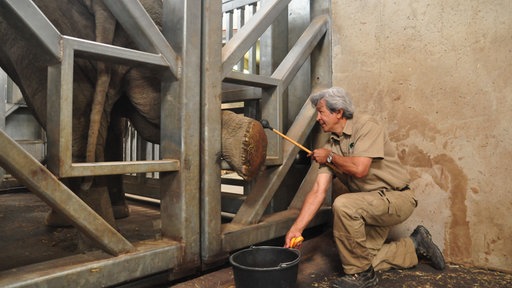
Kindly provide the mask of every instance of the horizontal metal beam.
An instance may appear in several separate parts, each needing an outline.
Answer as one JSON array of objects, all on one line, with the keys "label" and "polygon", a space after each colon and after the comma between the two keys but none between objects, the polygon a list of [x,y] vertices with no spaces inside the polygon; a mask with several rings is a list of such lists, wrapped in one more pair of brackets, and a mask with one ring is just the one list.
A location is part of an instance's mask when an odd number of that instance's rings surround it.
[{"label": "horizontal metal beam", "polygon": [[224,82],[243,85],[247,86],[263,88],[267,88],[276,87],[280,84],[280,80],[270,77],[261,75],[240,73],[242,72],[233,71],[228,74],[224,80]]},{"label": "horizontal metal beam", "polygon": [[[299,214],[299,210],[291,209],[275,213],[263,219],[260,223],[251,225],[243,226],[236,224],[224,224],[222,229],[223,245],[223,251],[232,251],[252,245],[255,243],[259,243],[279,237],[284,236]],[[322,207],[315,216],[308,226],[311,227],[326,223],[332,216],[330,207]]]},{"label": "horizontal metal beam", "polygon": [[149,65],[163,67],[167,68],[169,64],[164,59],[161,54],[154,54],[106,44],[72,37],[64,36],[63,39],[66,44],[69,48],[74,50],[75,56],[78,58],[86,58],[92,60],[96,60],[127,65]]},{"label": "horizontal metal beam", "polygon": [[134,161],[104,162],[82,163],[74,163],[67,169],[61,170],[61,177],[69,177],[88,176],[121,174],[136,173],[142,173],[159,172],[176,171],[180,170],[180,160],[148,160],[146,161]]},{"label": "horizontal metal beam", "polygon": [[181,243],[164,239],[153,241],[146,241],[135,243],[136,251],[116,257],[112,257],[104,253],[97,251],[56,259],[35,265],[31,265],[0,272],[0,287],[49,287],[56,288],[79,287],[110,287],[120,283],[172,269],[177,266],[181,251]]}]

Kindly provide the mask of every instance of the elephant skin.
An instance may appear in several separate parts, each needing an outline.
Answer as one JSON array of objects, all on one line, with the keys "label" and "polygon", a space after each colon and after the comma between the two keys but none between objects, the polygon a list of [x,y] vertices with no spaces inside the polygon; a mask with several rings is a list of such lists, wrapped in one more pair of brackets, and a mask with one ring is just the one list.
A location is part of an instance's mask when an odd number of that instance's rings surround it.
[{"label": "elephant skin", "polygon": [[[121,123],[127,118],[145,140],[155,143],[160,143],[160,76],[142,67],[130,67],[76,58],[74,65],[73,85],[72,154],[73,162],[116,161],[122,160]],[[47,86],[48,66],[51,61],[40,46],[33,44],[29,33],[20,27],[10,26],[5,20],[5,9],[0,9],[0,66],[19,87],[27,104],[42,127],[46,128],[47,114]],[[135,45],[100,0],[34,0],[34,2],[61,34],[68,36],[135,49]],[[246,180],[250,180],[257,176],[265,160],[267,140],[264,132],[259,122],[241,115],[223,112],[222,149],[221,154],[234,170]],[[122,195],[121,179],[120,175],[113,175],[109,181],[101,177],[94,177],[91,189],[108,191],[105,199],[109,199],[117,206],[121,207],[117,216],[127,216],[128,211]],[[100,203],[105,200],[88,199],[87,187],[79,187],[70,184],[69,187],[104,218],[113,225],[112,208]],[[142,0],[141,2],[157,26],[161,28],[162,0]],[[48,224],[59,222],[50,218]]]}]

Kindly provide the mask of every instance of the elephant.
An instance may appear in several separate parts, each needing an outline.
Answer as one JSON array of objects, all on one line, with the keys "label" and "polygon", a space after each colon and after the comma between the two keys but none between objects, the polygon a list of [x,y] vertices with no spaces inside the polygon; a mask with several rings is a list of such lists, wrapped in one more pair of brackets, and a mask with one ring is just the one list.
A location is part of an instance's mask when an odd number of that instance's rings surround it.
[{"label": "elephant", "polygon": [[[130,67],[82,59],[75,59],[73,81],[72,157],[74,162],[118,161],[123,159],[120,147],[123,127],[123,121],[129,121],[144,139],[153,143],[160,143],[160,76],[142,67]],[[5,20],[6,9],[0,8],[0,66],[19,87],[28,106],[41,126],[45,129],[47,122],[47,84],[49,59],[43,51],[29,42],[23,29]],[[135,45],[101,0],[58,0],[52,1],[32,0],[61,34],[78,38],[134,49]],[[221,118],[223,123],[221,156],[230,164],[232,168],[246,180],[254,178],[262,168],[266,157],[267,138],[259,122],[253,119],[224,110]],[[64,179],[71,190],[81,196],[83,200],[111,224],[115,224],[115,219],[128,216],[128,211],[122,191],[121,175],[106,176],[84,179]],[[161,28],[162,0],[140,0],[142,4],[157,26]],[[52,211],[46,220],[47,224],[57,226],[63,221]],[[95,199],[90,190],[107,191],[108,197]],[[112,201],[107,206],[105,201]]]}]

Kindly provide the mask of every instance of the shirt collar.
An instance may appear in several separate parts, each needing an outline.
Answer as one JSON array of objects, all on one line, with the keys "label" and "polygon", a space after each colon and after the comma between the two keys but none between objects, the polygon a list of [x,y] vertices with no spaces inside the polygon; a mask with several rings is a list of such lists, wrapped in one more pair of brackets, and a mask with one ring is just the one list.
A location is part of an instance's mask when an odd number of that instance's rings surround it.
[{"label": "shirt collar", "polygon": [[[344,134],[350,136],[352,135],[353,131],[353,119],[347,119],[347,121],[343,130],[342,134]],[[335,133],[331,133],[330,137],[331,139],[339,142],[340,140],[340,136],[339,136]]]}]

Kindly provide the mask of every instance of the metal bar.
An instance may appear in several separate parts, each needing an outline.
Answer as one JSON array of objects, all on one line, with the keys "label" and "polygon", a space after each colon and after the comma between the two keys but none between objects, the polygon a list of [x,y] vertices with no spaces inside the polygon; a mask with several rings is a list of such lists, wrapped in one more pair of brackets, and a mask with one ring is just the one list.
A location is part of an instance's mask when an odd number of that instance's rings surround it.
[{"label": "metal bar", "polygon": [[[279,166],[268,168],[257,178],[254,184],[252,193],[249,194],[231,223],[244,224],[253,224],[258,223],[266,208],[286,175],[296,156],[299,148],[286,140],[283,144],[283,163]],[[315,121],[315,116],[316,110],[311,106],[309,102],[306,102],[296,118],[296,120],[289,129],[286,135],[302,144],[314,125]]]},{"label": "metal bar", "polygon": [[[289,50],[288,41],[289,36],[288,15],[288,6],[280,12],[270,26],[262,35],[260,39],[260,52],[262,56],[260,59],[260,68],[259,72],[261,75],[270,76],[285,57]],[[285,132],[284,128],[285,124],[283,120],[287,118],[288,103],[287,102],[287,91],[281,85],[276,89],[264,89],[262,95],[262,100],[260,101],[261,117],[270,121],[274,127],[281,131]],[[283,153],[282,139],[274,133],[268,133],[271,131],[266,131],[268,141],[266,165],[279,165],[282,163]],[[262,2],[262,6],[269,5],[268,0]]]},{"label": "metal bar", "polygon": [[[237,90],[225,91],[222,92],[222,103],[224,104],[244,101],[257,100],[261,99],[261,89],[259,88],[249,87],[245,87]],[[229,105],[224,105],[225,106],[220,108],[228,108]]]},{"label": "metal bar", "polygon": [[123,253],[134,250],[134,247],[120,234],[61,182],[49,171],[33,157],[14,141],[7,136],[4,131],[0,131],[0,164],[14,176],[18,180],[50,206],[70,220],[76,228],[92,239],[98,245],[107,252],[116,256]]},{"label": "metal bar", "polygon": [[226,258],[225,252],[223,250],[220,236],[221,230],[221,170],[220,163],[222,126],[221,105],[222,88],[221,69],[221,48],[222,30],[218,28],[222,23],[221,0],[208,0],[203,2],[202,43],[202,55],[201,76],[203,80],[201,86],[201,125],[202,129],[201,138],[201,242],[201,256],[204,267],[216,262],[221,258]]},{"label": "metal bar", "polygon": [[[0,68],[0,130],[5,130],[6,126],[6,117],[7,115],[6,110],[6,103],[8,103],[8,83],[10,80],[6,73],[2,70]],[[0,169],[0,180],[2,179],[1,175],[2,171]]]},{"label": "metal bar", "polygon": [[[262,93],[261,108],[262,118],[269,120],[273,127],[276,127],[278,131],[283,131],[284,106],[283,95],[284,89],[281,89],[281,84],[278,87],[270,89],[263,89]],[[268,130],[265,130],[268,139],[267,150],[267,158],[265,162],[266,166],[277,165],[281,165],[283,162],[283,138]]]},{"label": "metal bar", "polygon": [[152,160],[140,161],[130,161],[108,162],[80,163],[72,163],[64,172],[66,173],[61,173],[60,177],[73,177],[99,175],[112,175],[116,174],[139,173],[171,171],[176,171],[180,170],[180,160]]},{"label": "metal bar", "polygon": [[56,176],[65,175],[70,167],[72,162],[72,121],[68,120],[73,118],[72,112],[73,94],[73,65],[74,59],[73,50],[66,45],[62,45],[62,62],[48,67],[47,120],[48,150],[48,167]]},{"label": "metal bar", "polygon": [[231,71],[224,80],[224,82],[249,86],[255,87],[266,88],[275,88],[280,84],[280,80],[271,77],[259,75],[251,74],[246,74],[235,71]]},{"label": "metal bar", "polygon": [[311,164],[311,165],[299,188],[296,193],[289,206],[288,209],[301,209],[303,203],[306,196],[311,190],[315,182],[318,170],[318,164],[315,162]]},{"label": "metal bar", "polygon": [[[239,14],[238,23],[238,30],[240,30],[245,24],[245,6],[243,6],[238,9],[237,10]],[[237,67],[237,70],[243,73],[244,72],[245,60],[245,53],[244,56],[240,59],[240,63],[239,61]]]},{"label": "metal bar", "polygon": [[182,64],[179,57],[153,21],[139,1],[131,1],[103,0],[105,4],[137,45],[141,49],[147,52],[162,54],[175,78],[181,78],[181,74]]},{"label": "metal bar", "polygon": [[[242,226],[237,224],[225,224],[223,227],[223,249],[226,251],[232,251],[252,245],[255,243],[259,243],[282,236],[286,233],[295,220],[300,210],[290,210],[292,209],[274,213],[269,216],[265,216],[259,224]],[[322,207],[309,224],[308,227],[312,227],[326,222],[331,218],[332,213],[330,207]]]},{"label": "metal bar", "polygon": [[53,25],[32,1],[26,0],[4,0],[0,2],[0,13],[4,15],[4,19],[8,21],[13,27],[17,27],[22,31],[30,31],[29,33],[25,33],[24,37],[28,37],[36,39],[36,42],[39,42],[43,48],[45,50],[50,54],[53,59],[52,64],[58,63],[61,56],[60,43],[61,35]]},{"label": "metal bar", "polygon": [[[259,52],[257,48],[258,46],[255,44],[250,48],[249,52],[248,63],[249,69],[249,73],[253,74],[257,74],[258,73],[257,68],[257,56]],[[250,13],[251,17],[256,13],[257,9],[257,5],[255,4],[251,4],[250,7]]]},{"label": "metal bar", "polygon": [[167,68],[169,64],[164,59],[161,54],[154,54],[130,49],[106,44],[72,37],[64,36],[63,39],[75,52],[75,56],[88,59],[105,61],[127,65],[149,65],[158,66],[163,68]]},{"label": "metal bar", "polygon": [[161,185],[161,202],[162,232],[164,236],[181,241],[183,245],[181,261],[178,269],[174,269],[171,278],[178,277],[192,273],[200,264],[200,191],[200,161],[201,115],[201,83],[201,12],[201,0],[183,0],[177,1],[165,0],[163,4],[163,33],[166,38],[181,56],[183,67],[182,76],[177,82],[169,76],[165,76],[162,82],[161,113],[161,158],[166,159],[179,159],[182,164],[180,171],[172,173],[160,173]]},{"label": "metal bar", "polygon": [[226,76],[231,72],[233,67],[256,41],[275,20],[286,7],[291,0],[272,0],[257,11],[254,15],[226,44],[222,49],[222,74],[224,78]]},{"label": "metal bar", "polygon": [[285,58],[277,68],[272,75],[273,78],[282,80],[283,90],[286,89],[302,65],[310,55],[313,50],[317,45],[320,40],[325,34],[327,30],[329,19],[327,15],[319,16],[312,20],[311,24],[307,28],[302,35],[297,41],[292,49],[290,50]]},{"label": "metal bar", "polygon": [[180,243],[163,239],[161,240],[139,242],[135,244],[136,251],[121,255],[117,257],[110,257],[99,251],[90,252],[48,261],[43,265],[31,265],[0,272],[0,287],[49,287],[56,288],[79,287],[83,288],[112,287],[129,280],[136,279],[171,269],[177,265],[181,248]]}]

